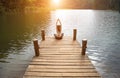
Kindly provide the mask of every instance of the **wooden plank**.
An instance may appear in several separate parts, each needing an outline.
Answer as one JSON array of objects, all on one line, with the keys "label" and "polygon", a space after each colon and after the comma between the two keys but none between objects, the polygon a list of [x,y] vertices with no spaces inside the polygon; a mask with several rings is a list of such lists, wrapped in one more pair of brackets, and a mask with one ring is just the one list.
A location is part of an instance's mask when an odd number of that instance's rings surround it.
[{"label": "wooden plank", "polygon": [[[43,76],[39,77],[35,76],[26,76],[22,78],[74,78],[72,77],[67,76],[69,77],[62,77],[64,76],[60,77],[47,77]],[[100,77],[73,77],[76,78],[102,78]]]},{"label": "wooden plank", "polygon": [[[55,55],[55,54],[63,54],[63,55],[69,55],[69,54],[72,54],[72,55],[80,55],[81,52],[75,52],[74,50],[73,52],[68,52],[67,50],[66,52],[62,52],[62,51],[51,51],[48,53],[48,51],[45,52],[45,51],[40,52],[40,57],[42,54],[52,54]],[[73,53],[74,52],[74,53]]]},{"label": "wooden plank", "polygon": [[79,66],[86,65],[84,66],[93,65],[90,63],[54,63],[48,62],[50,63],[44,62],[32,62],[29,64],[34,65],[51,65],[58,66],[56,65],[61,66]]},{"label": "wooden plank", "polygon": [[43,59],[50,60],[48,59],[55,60],[78,60],[79,59],[84,60],[88,60],[88,58],[75,57],[63,57],[65,58],[61,57],[57,58],[59,57],[38,57],[38,59]]},{"label": "wooden plank", "polygon": [[44,69],[46,68],[43,69],[39,68],[41,69],[35,68],[30,68],[26,71],[29,72],[48,72],[52,73],[50,72],[55,73],[96,73],[97,71],[93,69],[55,69],[57,70],[50,68],[52,69]]},{"label": "wooden plank", "polygon": [[60,55],[62,56],[58,55],[41,55],[37,58],[42,57],[66,57],[67,58],[71,57],[75,58],[73,57],[82,58],[87,58],[89,57],[81,56],[80,54],[78,55]]},{"label": "wooden plank", "polygon": [[81,49],[77,49],[73,48],[75,49],[69,48],[57,48],[55,49],[48,48],[44,49],[40,49],[40,53],[59,53],[57,52],[62,53],[81,53]]},{"label": "wooden plank", "polygon": [[75,42],[63,41],[65,42],[61,41],[60,42],[54,41],[47,41],[45,42],[41,42],[41,45],[54,45],[52,46],[57,45],[79,45],[79,46],[81,45],[76,42]]},{"label": "wooden plank", "polygon": [[34,61],[38,62],[36,61],[41,62],[54,62],[52,63],[57,62],[62,62],[65,63],[63,62],[71,63],[75,63],[86,62],[90,62],[90,60],[50,60],[52,59],[47,60],[35,59],[31,60]]},{"label": "wooden plank", "polygon": [[90,60],[82,60],[84,61],[80,60],[82,61],[78,60],[43,60],[39,59],[35,59],[30,62],[34,62],[47,63],[69,63],[78,64],[87,63],[91,63]]},{"label": "wooden plank", "polygon": [[69,47],[71,48],[67,47],[69,48],[63,47],[57,47],[59,48],[49,47],[51,48],[46,47],[42,48],[40,46],[40,51],[45,50],[56,50],[56,51],[58,50],[65,51],[63,50],[68,51],[79,51],[77,50],[81,51],[82,48],[80,47],[74,47],[76,48]]},{"label": "wooden plank", "polygon": [[45,72],[26,72],[25,75],[32,76],[46,76],[50,77],[51,75],[52,77],[56,76],[54,77],[59,76],[65,76],[78,77],[76,76],[83,77],[100,77],[98,73],[75,73],[77,72],[73,73],[53,73],[47,72],[49,73]]},{"label": "wooden plank", "polygon": [[63,48],[61,47],[66,48],[80,48],[80,46],[78,45],[52,45],[52,46],[48,44],[44,45],[41,45],[41,48],[46,47],[44,48],[49,48],[47,47],[52,48],[58,48],[56,47],[61,48]]},{"label": "wooden plank", "polygon": [[42,56],[37,59],[43,59],[41,58],[46,59],[48,59],[48,61],[51,57],[51,60],[68,60],[66,59],[71,60],[76,60],[80,59],[89,60],[88,58],[82,58],[77,56],[75,57],[76,56],[72,57],[67,56],[69,57],[65,56],[67,57],[63,56],[58,57],[56,56]]},{"label": "wooden plank", "polygon": [[[22,78],[74,78],[72,77],[42,77],[30,76],[26,76]],[[76,78],[102,78],[100,77],[73,77]]]},{"label": "wooden plank", "polygon": [[40,69],[41,67],[41,69],[45,68],[50,69],[48,68],[57,69],[93,69],[95,67],[91,66],[51,66],[39,65],[29,65],[28,68],[36,68]]},{"label": "wooden plank", "polygon": [[[54,51],[55,52],[51,51],[50,53],[47,53],[47,51],[45,52],[44,51],[40,52],[40,56],[45,54],[48,55],[49,54],[49,55],[52,55],[53,54],[53,55],[58,55],[58,54],[61,54],[61,55],[79,55],[79,57],[81,52],[74,52],[74,51],[73,52],[62,52],[62,51]],[[73,53],[74,52],[74,53]]]},{"label": "wooden plank", "polygon": [[67,54],[56,55],[52,54],[54,55],[42,55],[42,54],[39,56],[46,56],[44,57],[48,56],[49,58],[49,56],[53,57],[57,56],[55,57],[59,56],[60,58],[61,56],[66,57],[74,57],[75,56],[80,57],[80,54],[67,55]]}]

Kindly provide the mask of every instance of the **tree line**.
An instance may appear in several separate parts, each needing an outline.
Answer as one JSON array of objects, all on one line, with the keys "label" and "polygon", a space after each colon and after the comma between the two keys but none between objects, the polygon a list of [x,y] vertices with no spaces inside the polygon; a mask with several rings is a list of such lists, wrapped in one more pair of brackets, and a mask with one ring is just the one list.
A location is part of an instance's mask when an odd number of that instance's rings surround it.
[{"label": "tree line", "polygon": [[[61,6],[58,8],[68,8],[75,9],[73,8],[82,9],[106,9],[119,10],[120,12],[120,0],[60,0],[61,2]],[[38,8],[43,7],[45,7],[49,8],[50,6],[51,0],[0,0],[0,12],[5,11],[5,12],[10,11],[18,10],[22,12],[27,7],[40,7]]]},{"label": "tree line", "polygon": [[119,10],[120,12],[120,0],[61,0],[64,1],[63,6],[62,4],[61,8],[72,8],[85,9],[104,9],[104,10],[108,9],[115,10]]},{"label": "tree line", "polygon": [[24,12],[25,8],[28,7],[48,7],[50,2],[50,0],[0,0],[0,12],[1,12],[5,11],[3,12],[15,11]]},{"label": "tree line", "polygon": [[119,10],[120,12],[120,0],[94,0],[94,9],[106,9]]}]

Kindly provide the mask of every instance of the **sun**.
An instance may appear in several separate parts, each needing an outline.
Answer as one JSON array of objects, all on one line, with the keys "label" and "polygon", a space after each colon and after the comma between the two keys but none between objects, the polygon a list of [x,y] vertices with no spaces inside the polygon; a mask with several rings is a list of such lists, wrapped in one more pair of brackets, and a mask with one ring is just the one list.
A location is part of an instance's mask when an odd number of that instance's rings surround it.
[{"label": "sun", "polygon": [[54,4],[59,4],[60,0],[53,0]]},{"label": "sun", "polygon": [[61,7],[61,1],[59,0],[51,0],[51,8],[57,9]]}]

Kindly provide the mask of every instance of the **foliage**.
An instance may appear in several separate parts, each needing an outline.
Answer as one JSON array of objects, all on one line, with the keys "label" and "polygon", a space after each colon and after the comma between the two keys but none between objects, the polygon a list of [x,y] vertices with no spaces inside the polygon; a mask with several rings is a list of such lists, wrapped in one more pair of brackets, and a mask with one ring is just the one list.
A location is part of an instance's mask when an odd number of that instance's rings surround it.
[{"label": "foliage", "polygon": [[107,9],[120,10],[120,0],[95,0],[94,2],[95,6],[94,4],[94,9]]},{"label": "foliage", "polygon": [[46,5],[49,5],[49,1],[51,0],[0,0],[0,13],[4,11],[5,12],[9,12],[7,13],[12,12],[25,12],[26,7],[27,8],[30,8],[31,11],[31,7],[33,9],[36,9],[38,6],[38,9],[42,7],[42,8],[45,7],[45,8],[49,6]]},{"label": "foliage", "polygon": [[[61,0],[61,6],[58,8],[67,8],[74,9],[72,8],[85,9],[106,9],[119,10],[120,12],[120,0]],[[27,9],[25,8],[30,8],[30,10],[36,10],[38,9],[39,10],[42,6],[42,10],[43,8],[47,9],[45,8],[50,8],[50,3],[51,3],[50,1],[52,0],[0,0],[0,13],[9,12],[23,12]]]}]

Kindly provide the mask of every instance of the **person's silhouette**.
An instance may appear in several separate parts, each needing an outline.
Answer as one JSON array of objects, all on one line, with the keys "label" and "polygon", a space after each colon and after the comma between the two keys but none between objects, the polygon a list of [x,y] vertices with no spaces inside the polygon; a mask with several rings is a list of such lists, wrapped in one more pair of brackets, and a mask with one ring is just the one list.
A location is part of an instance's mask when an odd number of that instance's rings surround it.
[{"label": "person's silhouette", "polygon": [[62,39],[62,38],[64,34],[62,32],[62,25],[60,19],[57,19],[56,24],[56,34],[54,34],[55,38],[58,39]]}]

